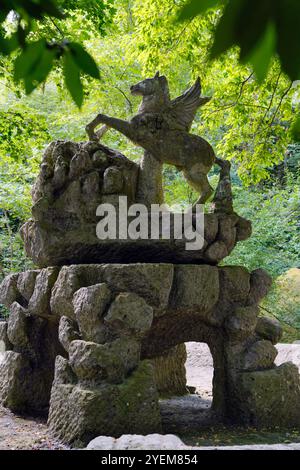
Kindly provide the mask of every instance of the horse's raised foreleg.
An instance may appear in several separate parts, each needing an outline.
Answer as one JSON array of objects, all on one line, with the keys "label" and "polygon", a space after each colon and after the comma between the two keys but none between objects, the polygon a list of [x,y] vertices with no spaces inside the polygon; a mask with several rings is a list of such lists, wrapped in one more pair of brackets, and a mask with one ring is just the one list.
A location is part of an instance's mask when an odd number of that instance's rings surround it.
[{"label": "horse's raised foreleg", "polygon": [[97,135],[95,132],[95,128],[100,124],[105,124],[105,125],[118,131],[133,141],[134,135],[134,127],[130,122],[123,120],[107,116],[102,114],[98,114],[95,119],[90,122],[86,127],[86,131],[88,135],[90,140],[98,140]]}]

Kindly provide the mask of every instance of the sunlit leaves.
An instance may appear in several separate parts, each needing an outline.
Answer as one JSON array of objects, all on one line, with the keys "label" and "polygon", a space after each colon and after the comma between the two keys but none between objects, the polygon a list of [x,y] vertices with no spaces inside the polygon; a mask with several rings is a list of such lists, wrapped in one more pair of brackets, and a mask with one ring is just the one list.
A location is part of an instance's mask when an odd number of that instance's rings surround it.
[{"label": "sunlit leaves", "polygon": [[[283,71],[293,80],[300,78],[300,0],[227,0],[223,13],[216,28],[214,40],[211,50],[211,57],[216,58],[231,47],[235,45],[240,47],[240,57],[242,61],[248,60],[252,65],[255,72],[260,81],[266,76],[271,58],[277,52]],[[217,2],[205,0],[188,1],[179,14],[181,19],[192,18],[203,13],[213,6],[217,7]]]},{"label": "sunlit leaves", "polygon": [[[17,14],[15,18],[16,30],[10,37],[6,33],[4,27],[0,24],[0,54],[9,55],[17,49],[21,49],[14,63],[14,79],[18,81],[22,80],[27,94],[29,94],[48,78],[49,74],[59,60],[63,59],[63,65],[66,85],[77,106],[81,107],[83,99],[83,88],[80,76],[81,72],[95,79],[100,79],[99,69],[95,61],[87,51],[78,43],[63,39],[55,42],[43,38],[36,41],[28,41],[28,37],[33,28],[32,19],[41,20],[48,16],[55,19],[64,19],[64,13],[57,5],[56,0],[14,0],[10,2],[1,0],[1,11],[0,22],[4,23],[8,15],[13,9]],[[98,15],[105,17],[104,10],[113,8],[100,0],[89,0],[87,10],[99,7]],[[84,2],[82,2],[81,8],[84,8]],[[56,24],[56,28],[62,33]]]}]

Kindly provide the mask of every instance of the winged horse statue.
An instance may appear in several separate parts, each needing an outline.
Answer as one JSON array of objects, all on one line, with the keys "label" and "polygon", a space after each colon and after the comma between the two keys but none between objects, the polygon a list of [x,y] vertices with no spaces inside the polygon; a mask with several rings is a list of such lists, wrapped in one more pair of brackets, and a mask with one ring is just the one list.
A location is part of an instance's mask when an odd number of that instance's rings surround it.
[{"label": "winged horse statue", "polygon": [[[209,183],[207,175],[213,164],[218,162],[213,149],[207,141],[199,136],[189,133],[190,128],[195,117],[198,108],[208,102],[210,98],[201,96],[201,86],[200,77],[196,80],[195,84],[180,96],[172,100],[170,98],[168,82],[165,76],[160,76],[158,71],[155,76],[144,80],[131,87],[131,94],[142,96],[142,101],[137,114],[129,121],[107,116],[99,113],[94,120],[85,127],[90,140],[98,140],[108,128],[112,128],[120,132],[137,145],[143,148],[148,154],[153,156],[161,164],[165,163],[173,165],[182,171],[189,184],[200,194],[196,204],[204,204],[211,195],[213,190]],[[96,134],[95,129],[100,123],[105,125]]]}]

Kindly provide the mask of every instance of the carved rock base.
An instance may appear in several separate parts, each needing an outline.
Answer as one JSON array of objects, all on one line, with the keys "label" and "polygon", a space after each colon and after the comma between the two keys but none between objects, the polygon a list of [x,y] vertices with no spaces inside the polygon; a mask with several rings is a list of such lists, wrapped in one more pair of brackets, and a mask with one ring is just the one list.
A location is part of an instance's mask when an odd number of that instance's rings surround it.
[{"label": "carved rock base", "polygon": [[8,276],[0,286],[0,302],[11,308],[11,312],[7,322],[0,324],[0,341],[2,349],[0,367],[0,402],[14,410],[38,412],[48,404],[51,390],[49,421],[50,429],[64,441],[77,446],[84,445],[96,435],[120,435],[124,433],[148,434],[162,431],[157,390],[165,392],[169,385],[162,383],[162,371],[152,369],[160,366],[168,358],[168,371],[172,369],[170,358],[175,347],[189,341],[208,343],[213,358],[214,368],[212,414],[221,421],[248,425],[267,426],[289,426],[300,425],[300,386],[298,369],[289,363],[276,367],[274,361],[277,353],[273,343],[280,339],[280,326],[265,318],[263,328],[258,317],[258,304],[270,288],[270,277],[260,269],[249,273],[245,268],[234,266],[153,264],[87,264],[48,268]]}]

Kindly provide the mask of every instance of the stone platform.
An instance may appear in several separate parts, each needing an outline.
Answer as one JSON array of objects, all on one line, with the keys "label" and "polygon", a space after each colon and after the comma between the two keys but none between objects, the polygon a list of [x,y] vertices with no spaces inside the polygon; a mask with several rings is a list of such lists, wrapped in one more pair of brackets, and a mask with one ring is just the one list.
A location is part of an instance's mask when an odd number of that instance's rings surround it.
[{"label": "stone platform", "polygon": [[258,304],[270,287],[270,278],[263,270],[256,270],[250,273],[244,268],[235,266],[187,265],[138,263],[134,264],[91,264],[46,268],[13,275],[6,278],[0,286],[0,302],[11,309],[8,321],[0,324],[0,339],[3,351],[0,366],[0,402],[13,410],[40,412],[50,403],[49,428],[62,440],[77,446],[84,445],[97,435],[145,434],[162,431],[158,389],[155,377],[155,360],[176,346],[188,341],[204,342],[208,344],[214,361],[213,402],[211,411],[216,419],[226,422],[258,426],[294,426],[300,423],[300,386],[298,368],[289,362],[277,367],[273,364],[277,353],[274,344],[280,339],[281,329],[278,323],[258,316]]},{"label": "stone platform", "polygon": [[70,264],[91,263],[115,263],[158,262],[203,264],[216,264],[230,254],[237,242],[247,239],[251,234],[251,223],[234,213],[217,212],[204,215],[204,245],[200,250],[186,251],[186,240],[174,239],[136,239],[114,239],[98,240],[96,233],[96,226],[100,219],[96,214],[96,209],[100,204],[109,203],[118,208],[118,196],[127,196],[129,205],[136,202],[144,203],[140,198],[141,186],[149,183],[144,181],[141,167],[121,154],[95,142],[81,143],[58,141],[49,145],[44,154],[39,175],[32,192],[33,205],[32,210],[32,217],[21,229],[27,255],[40,267]]}]

